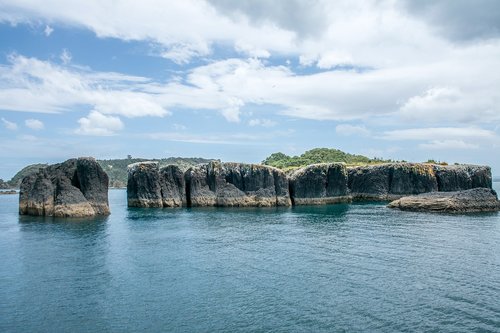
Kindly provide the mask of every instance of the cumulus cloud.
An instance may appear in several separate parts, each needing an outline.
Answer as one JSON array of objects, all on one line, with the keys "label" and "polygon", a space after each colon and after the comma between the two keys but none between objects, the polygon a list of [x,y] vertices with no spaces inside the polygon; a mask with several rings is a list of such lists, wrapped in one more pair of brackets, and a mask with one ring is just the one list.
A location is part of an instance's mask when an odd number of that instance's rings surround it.
[{"label": "cumulus cloud", "polygon": [[26,120],[25,121],[25,125],[29,128],[30,128],[34,130],[40,130],[44,128],[44,124],[42,121],[35,119],[28,119]]},{"label": "cumulus cloud", "polygon": [[102,115],[102,113],[95,111],[91,111],[87,117],[80,118],[78,122],[81,126],[74,132],[82,135],[105,136],[109,136],[114,134],[119,130],[123,129],[124,125],[119,117]]},{"label": "cumulus cloud", "polygon": [[14,122],[9,121],[6,119],[2,117],[1,120],[5,128],[9,130],[17,130],[18,128],[17,124]]},{"label": "cumulus cloud", "polygon": [[27,112],[58,113],[71,110],[77,105],[89,105],[101,113],[122,115],[128,117],[155,116],[164,116],[170,113],[155,100],[153,95],[142,92],[140,84],[150,80],[116,73],[94,72],[76,67],[64,67],[34,58],[29,58],[19,55],[10,55],[8,65],[0,65],[0,109]]}]

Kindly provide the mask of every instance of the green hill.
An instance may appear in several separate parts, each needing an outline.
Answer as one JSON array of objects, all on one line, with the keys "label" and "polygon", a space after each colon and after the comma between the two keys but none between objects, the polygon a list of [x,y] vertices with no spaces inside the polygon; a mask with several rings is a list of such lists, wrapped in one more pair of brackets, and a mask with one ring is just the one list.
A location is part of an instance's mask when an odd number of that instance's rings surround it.
[{"label": "green hill", "polygon": [[283,169],[287,169],[307,166],[308,165],[318,163],[324,163],[343,162],[350,165],[377,164],[378,163],[390,162],[391,161],[377,158],[369,158],[365,156],[346,153],[338,149],[320,148],[316,148],[305,152],[299,156],[289,156],[280,152],[272,154],[263,161],[262,164],[271,166]]},{"label": "green hill", "polygon": [[[202,163],[208,163],[211,159],[197,158],[189,158],[169,157],[171,158],[155,159],[132,158],[122,159],[96,160],[108,175],[111,187],[125,187],[127,183],[127,167],[129,164],[146,161],[158,161],[161,166],[172,164],[177,165],[182,169],[185,170],[194,165]],[[39,170],[39,169],[47,166],[47,164],[34,164],[27,166],[15,174],[10,181],[6,181],[0,180],[0,188],[19,188],[21,182],[24,177]]]}]

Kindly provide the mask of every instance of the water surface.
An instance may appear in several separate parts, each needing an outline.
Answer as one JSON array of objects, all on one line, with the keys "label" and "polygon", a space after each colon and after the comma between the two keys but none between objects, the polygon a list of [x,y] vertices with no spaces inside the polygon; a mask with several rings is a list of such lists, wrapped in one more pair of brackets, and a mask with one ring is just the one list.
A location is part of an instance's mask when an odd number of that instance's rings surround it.
[{"label": "water surface", "polygon": [[127,209],[125,190],[110,190],[111,217],[92,220],[85,220],[21,217],[17,215],[17,195],[0,195],[0,332],[288,332],[383,331],[500,332],[500,215],[496,213],[464,215],[449,215],[403,212],[388,209],[381,203],[264,209],[218,209],[214,208],[180,209]]}]

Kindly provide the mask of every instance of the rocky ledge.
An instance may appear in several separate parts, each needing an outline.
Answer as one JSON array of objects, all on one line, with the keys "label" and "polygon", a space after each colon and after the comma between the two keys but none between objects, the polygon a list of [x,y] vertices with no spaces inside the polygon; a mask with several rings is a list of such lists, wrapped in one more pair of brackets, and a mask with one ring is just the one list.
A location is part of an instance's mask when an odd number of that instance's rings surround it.
[{"label": "rocky ledge", "polygon": [[21,181],[19,203],[19,214],[24,215],[64,217],[89,217],[99,215],[106,215],[110,213],[108,201],[108,176],[93,158],[80,158],[68,160],[62,163],[49,166],[41,169],[37,172],[26,177]]},{"label": "rocky ledge", "polygon": [[500,202],[495,191],[487,188],[475,188],[470,190],[450,192],[435,192],[403,197],[397,200],[391,202],[388,206],[390,208],[396,208],[401,210],[414,211],[444,212],[455,213],[478,212],[500,211]]}]

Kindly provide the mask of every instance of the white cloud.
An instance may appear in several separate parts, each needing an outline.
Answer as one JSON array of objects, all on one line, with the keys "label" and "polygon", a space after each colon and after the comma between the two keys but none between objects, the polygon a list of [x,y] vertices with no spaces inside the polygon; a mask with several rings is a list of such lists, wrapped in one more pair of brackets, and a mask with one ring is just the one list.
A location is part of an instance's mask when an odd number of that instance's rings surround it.
[{"label": "white cloud", "polygon": [[335,130],[337,134],[348,136],[352,135],[361,136],[368,136],[371,134],[369,130],[364,126],[358,126],[346,124],[341,124],[336,126]]},{"label": "white cloud", "polygon": [[421,128],[398,130],[388,131],[384,132],[380,138],[390,140],[429,140],[444,141],[464,139],[477,139],[496,140],[498,138],[495,132],[481,128],[473,127],[456,128],[450,127],[443,127],[439,128]]},{"label": "white cloud", "polygon": [[9,130],[17,130],[18,128],[17,124],[14,122],[9,121],[6,119],[2,117],[1,120],[5,128]]},{"label": "white cloud", "polygon": [[254,126],[270,127],[273,127],[277,125],[277,123],[276,122],[269,119],[252,119],[248,122],[249,126],[255,127]]},{"label": "white cloud", "polygon": [[9,65],[0,65],[0,109],[27,112],[58,113],[66,111],[72,111],[76,105],[87,105],[102,113],[121,115],[128,117],[157,116],[161,117],[170,113],[158,102],[153,94],[145,93],[142,85],[149,82],[149,79],[115,73],[95,72],[76,67],[62,67],[52,63],[18,55],[11,55],[9,59]]},{"label": "white cloud", "polygon": [[82,135],[105,136],[109,136],[120,130],[124,128],[123,122],[117,117],[104,115],[96,111],[92,111],[87,117],[80,118],[78,122],[81,126],[74,132]]},{"label": "white cloud", "polygon": [[25,120],[25,125],[29,128],[36,130],[40,130],[44,128],[44,124],[42,121],[35,119],[29,119]]},{"label": "white cloud", "polygon": [[67,49],[63,49],[63,51],[60,56],[61,61],[66,65],[70,63],[72,59],[72,55],[71,54]]},{"label": "white cloud", "polygon": [[46,25],[44,30],[44,34],[48,37],[51,35],[54,30],[53,28],[48,25]]},{"label": "white cloud", "polygon": [[478,149],[479,145],[475,144],[467,143],[461,140],[432,140],[431,142],[419,144],[419,149],[430,150],[445,150],[456,149],[460,150],[467,149]]}]

